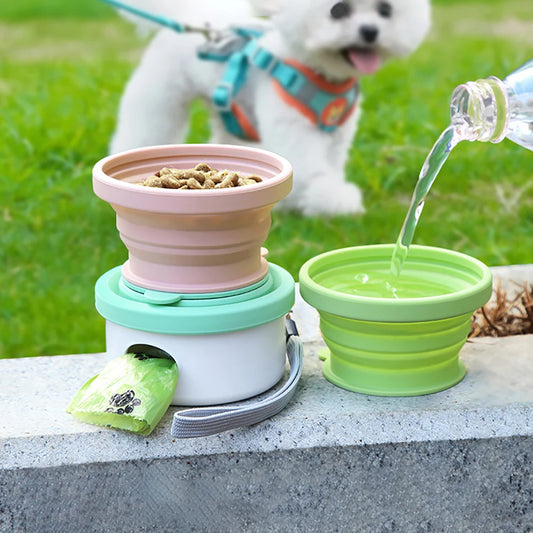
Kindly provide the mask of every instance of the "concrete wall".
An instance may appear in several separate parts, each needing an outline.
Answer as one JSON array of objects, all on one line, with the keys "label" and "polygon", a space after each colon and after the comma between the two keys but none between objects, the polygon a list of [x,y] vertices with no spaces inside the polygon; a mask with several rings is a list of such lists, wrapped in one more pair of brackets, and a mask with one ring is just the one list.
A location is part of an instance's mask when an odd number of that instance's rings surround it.
[{"label": "concrete wall", "polygon": [[83,531],[166,532],[264,532],[318,532],[351,531],[375,533],[388,532],[524,532],[533,530],[533,483],[531,465],[533,442],[529,436],[475,440],[405,443],[274,451],[269,453],[242,453],[76,465],[38,469],[11,470],[0,475],[0,531],[55,533]]}]

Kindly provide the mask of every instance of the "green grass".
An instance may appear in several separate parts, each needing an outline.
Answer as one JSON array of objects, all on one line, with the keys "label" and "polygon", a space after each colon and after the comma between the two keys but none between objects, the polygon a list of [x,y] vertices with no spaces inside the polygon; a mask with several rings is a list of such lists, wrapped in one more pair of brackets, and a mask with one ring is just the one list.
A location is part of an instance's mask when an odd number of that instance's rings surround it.
[{"label": "green grass", "polygon": [[105,4],[96,0],[80,0],[76,1],[58,0],[48,0],[44,1],[34,0],[18,0],[15,2],[3,2],[0,8],[0,20],[9,21],[24,22],[28,20],[32,20],[45,18],[74,19],[88,19],[86,18],[100,19],[109,18],[114,16],[113,10]]},{"label": "green grass", "polygon": [[[91,166],[104,155],[113,128],[120,94],[145,44],[130,26],[97,1],[80,2],[24,0],[0,4],[0,229],[0,358],[104,351],[104,322],[94,309],[94,283],[103,272],[125,261],[127,254],[116,232],[113,210],[92,193]],[[348,177],[359,184],[365,193],[366,214],[358,217],[305,218],[289,213],[274,213],[272,229],[267,242],[270,260],[288,269],[295,277],[303,261],[323,251],[352,245],[393,242],[397,237],[421,164],[436,138],[447,124],[449,95],[457,84],[493,74],[502,77],[532,56],[533,42],[529,29],[533,20],[530,0],[436,1],[432,34],[420,49],[408,59],[394,61],[374,77],[363,80],[364,111],[347,169]],[[533,154],[506,140],[500,144],[462,143],[454,150],[431,191],[414,242],[458,249],[492,265],[533,263]],[[190,141],[201,142],[207,139],[207,117],[201,105],[194,108]]]}]

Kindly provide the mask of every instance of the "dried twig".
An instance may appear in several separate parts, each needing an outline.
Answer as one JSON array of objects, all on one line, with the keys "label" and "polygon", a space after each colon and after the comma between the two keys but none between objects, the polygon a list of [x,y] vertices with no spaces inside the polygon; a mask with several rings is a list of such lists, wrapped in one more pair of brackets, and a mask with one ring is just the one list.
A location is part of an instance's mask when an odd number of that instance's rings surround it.
[{"label": "dried twig", "polygon": [[533,284],[524,283],[521,287],[521,290],[515,298],[511,299],[508,294],[500,285],[496,288],[494,297],[490,302],[480,309],[475,312],[472,318],[471,329],[469,338],[485,336],[500,337],[515,335],[529,334],[533,333]]}]

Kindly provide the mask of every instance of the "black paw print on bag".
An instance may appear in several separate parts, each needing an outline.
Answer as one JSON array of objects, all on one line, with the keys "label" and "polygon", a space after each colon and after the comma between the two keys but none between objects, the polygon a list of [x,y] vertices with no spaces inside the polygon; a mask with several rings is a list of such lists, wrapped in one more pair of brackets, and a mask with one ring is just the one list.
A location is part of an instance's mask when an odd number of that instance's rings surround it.
[{"label": "black paw print on bag", "polygon": [[110,412],[122,415],[123,414],[128,414],[132,412],[136,406],[141,404],[141,400],[135,397],[135,391],[130,389],[123,393],[117,393],[112,395],[109,401],[110,407],[106,409],[106,412]]}]

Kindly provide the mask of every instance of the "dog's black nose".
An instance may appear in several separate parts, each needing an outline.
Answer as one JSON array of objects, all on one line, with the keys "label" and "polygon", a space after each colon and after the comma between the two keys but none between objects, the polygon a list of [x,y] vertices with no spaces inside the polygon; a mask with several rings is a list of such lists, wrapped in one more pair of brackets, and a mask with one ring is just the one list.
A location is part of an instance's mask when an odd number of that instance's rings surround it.
[{"label": "dog's black nose", "polygon": [[379,32],[377,27],[365,25],[360,28],[360,33],[364,41],[368,43],[372,43],[375,42]]}]

